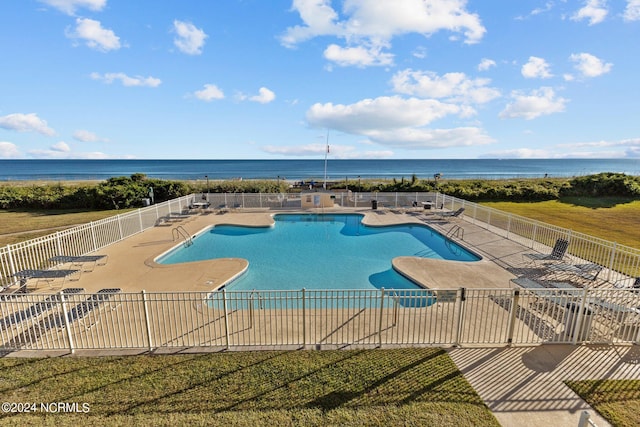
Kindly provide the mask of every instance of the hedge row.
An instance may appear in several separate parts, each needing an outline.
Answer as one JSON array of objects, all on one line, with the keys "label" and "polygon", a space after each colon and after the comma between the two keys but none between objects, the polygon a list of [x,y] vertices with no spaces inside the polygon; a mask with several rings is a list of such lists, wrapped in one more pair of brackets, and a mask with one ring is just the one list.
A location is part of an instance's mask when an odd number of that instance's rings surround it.
[{"label": "hedge row", "polygon": [[[286,182],[272,180],[222,181],[212,182],[208,189],[201,183],[153,179],[148,179],[144,174],[135,174],[130,177],[115,177],[94,185],[70,185],[56,184],[23,186],[0,185],[0,209],[30,208],[37,209],[103,209],[126,208],[141,206],[143,198],[149,198],[152,187],[155,203],[198,192],[234,192],[259,193],[290,191]],[[586,197],[640,197],[640,177],[616,173],[603,173],[567,179],[474,180],[421,180],[414,177],[381,181],[375,180],[360,181],[354,187],[354,181],[331,183],[330,189],[349,189],[353,191],[410,192],[436,191],[464,199],[475,201],[535,201],[556,199],[569,196]]]}]

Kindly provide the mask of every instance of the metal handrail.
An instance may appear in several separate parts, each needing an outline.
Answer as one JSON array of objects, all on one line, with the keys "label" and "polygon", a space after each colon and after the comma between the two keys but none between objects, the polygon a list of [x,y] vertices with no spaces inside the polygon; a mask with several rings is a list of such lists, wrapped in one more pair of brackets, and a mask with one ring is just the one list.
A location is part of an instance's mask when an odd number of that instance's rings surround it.
[{"label": "metal handrail", "polygon": [[184,245],[186,246],[190,246],[193,244],[193,240],[189,233],[184,228],[182,225],[181,225],[174,227],[172,230],[172,237],[173,241],[174,241],[181,237],[184,239]]}]

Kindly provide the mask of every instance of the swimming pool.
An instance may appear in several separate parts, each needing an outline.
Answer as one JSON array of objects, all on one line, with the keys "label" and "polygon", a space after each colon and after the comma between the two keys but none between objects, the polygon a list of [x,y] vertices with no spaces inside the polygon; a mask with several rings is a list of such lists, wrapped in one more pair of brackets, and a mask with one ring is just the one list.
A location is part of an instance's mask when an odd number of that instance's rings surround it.
[{"label": "swimming pool", "polygon": [[461,261],[478,261],[479,257],[447,239],[439,233],[425,225],[409,224],[378,227],[370,227],[362,224],[363,214],[276,214],[274,218],[275,224],[271,227],[253,227],[218,225],[197,236],[190,246],[177,248],[160,257],[157,262],[163,264],[171,264],[218,258],[244,258],[250,262],[247,272],[227,286],[226,290],[255,290],[346,289],[422,289],[418,285],[396,272],[392,267],[392,259],[399,256],[414,256]]}]

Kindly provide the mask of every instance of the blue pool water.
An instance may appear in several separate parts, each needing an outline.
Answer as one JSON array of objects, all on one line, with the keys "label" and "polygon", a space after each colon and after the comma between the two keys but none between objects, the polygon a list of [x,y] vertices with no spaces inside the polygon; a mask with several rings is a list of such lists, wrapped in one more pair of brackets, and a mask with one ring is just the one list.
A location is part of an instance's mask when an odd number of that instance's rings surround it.
[{"label": "blue pool water", "polygon": [[399,256],[413,256],[462,261],[478,261],[478,256],[451,242],[430,228],[422,225],[400,225],[380,227],[369,227],[361,224],[362,214],[279,214],[274,216],[275,226],[262,228],[219,225],[195,238],[191,246],[178,248],[161,257],[158,263],[169,264],[228,257],[243,258],[249,261],[248,271],[228,286],[227,290],[240,291],[246,290],[355,289],[422,289],[414,283],[392,269],[392,259]]}]

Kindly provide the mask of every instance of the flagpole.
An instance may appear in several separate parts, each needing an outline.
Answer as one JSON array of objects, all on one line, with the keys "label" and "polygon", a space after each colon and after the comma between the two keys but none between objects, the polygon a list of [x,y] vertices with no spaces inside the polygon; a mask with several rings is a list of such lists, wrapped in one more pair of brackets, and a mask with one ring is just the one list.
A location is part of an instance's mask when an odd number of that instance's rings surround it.
[{"label": "flagpole", "polygon": [[329,149],[329,130],[327,127],[326,140],[326,148],[325,152],[324,169],[324,180],[323,189],[326,190],[327,188],[327,165]]}]

